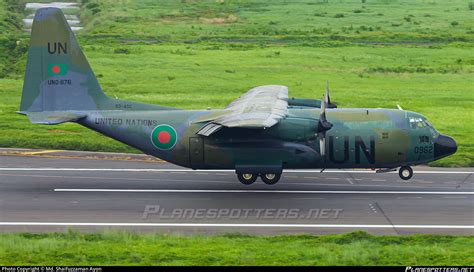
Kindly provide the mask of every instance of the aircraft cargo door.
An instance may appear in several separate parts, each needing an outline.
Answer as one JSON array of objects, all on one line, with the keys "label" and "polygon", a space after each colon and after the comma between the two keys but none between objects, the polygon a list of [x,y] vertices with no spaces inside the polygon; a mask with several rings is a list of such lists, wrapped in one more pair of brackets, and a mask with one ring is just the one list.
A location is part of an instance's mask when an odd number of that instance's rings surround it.
[{"label": "aircraft cargo door", "polygon": [[203,165],[204,163],[204,152],[203,145],[204,145],[202,137],[192,137],[188,140],[190,140],[189,145],[189,149],[190,155],[189,153],[190,159],[190,164],[192,168],[199,167]]}]

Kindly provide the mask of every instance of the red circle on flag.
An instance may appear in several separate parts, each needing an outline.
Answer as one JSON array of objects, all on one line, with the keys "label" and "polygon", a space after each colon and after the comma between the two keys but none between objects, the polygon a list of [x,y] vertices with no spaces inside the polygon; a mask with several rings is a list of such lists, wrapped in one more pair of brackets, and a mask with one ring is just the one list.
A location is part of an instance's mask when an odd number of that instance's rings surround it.
[{"label": "red circle on flag", "polygon": [[161,131],[160,133],[159,131],[158,137],[158,141],[163,144],[167,144],[170,140],[171,139],[171,135],[166,131]]},{"label": "red circle on flag", "polygon": [[60,72],[60,70],[61,70],[59,66],[56,65],[52,67],[52,72],[56,74]]}]

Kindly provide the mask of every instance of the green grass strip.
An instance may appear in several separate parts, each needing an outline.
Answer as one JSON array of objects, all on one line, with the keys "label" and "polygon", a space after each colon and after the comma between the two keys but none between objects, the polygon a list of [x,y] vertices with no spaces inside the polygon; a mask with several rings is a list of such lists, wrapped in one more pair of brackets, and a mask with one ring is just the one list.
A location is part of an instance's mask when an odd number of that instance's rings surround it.
[{"label": "green grass strip", "polygon": [[8,234],[0,234],[0,265],[172,265],[413,265],[474,265],[474,236],[419,235],[399,236],[376,236],[360,231],[345,234],[316,236],[307,235],[257,236],[238,234],[229,234],[212,236],[167,234],[145,234],[121,231],[112,231],[90,234],[70,230],[63,233],[34,234],[30,233]]}]

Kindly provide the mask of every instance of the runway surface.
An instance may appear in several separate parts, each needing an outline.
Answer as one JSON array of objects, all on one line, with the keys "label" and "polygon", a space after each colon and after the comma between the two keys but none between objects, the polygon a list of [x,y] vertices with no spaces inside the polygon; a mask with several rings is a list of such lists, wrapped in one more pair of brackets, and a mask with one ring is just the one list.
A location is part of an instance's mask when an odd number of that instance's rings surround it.
[{"label": "runway surface", "polygon": [[376,174],[371,171],[328,171],[321,174],[318,170],[286,171],[277,185],[269,186],[260,181],[250,186],[241,185],[232,171],[193,171],[162,162],[99,160],[75,158],[0,155],[0,230],[4,232],[21,231],[61,231],[68,228],[76,228],[87,231],[93,231],[112,228],[131,229],[146,231],[201,233],[239,232],[261,234],[300,233],[339,233],[357,230],[364,230],[378,234],[436,233],[474,235],[474,169],[415,168],[414,178],[408,182],[401,180],[396,172],[392,173]]}]

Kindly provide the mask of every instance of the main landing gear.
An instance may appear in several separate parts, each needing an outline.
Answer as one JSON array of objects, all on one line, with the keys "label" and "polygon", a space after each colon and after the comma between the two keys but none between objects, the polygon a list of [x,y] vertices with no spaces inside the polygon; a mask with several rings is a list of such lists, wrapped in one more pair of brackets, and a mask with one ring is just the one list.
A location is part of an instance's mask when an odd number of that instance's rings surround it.
[{"label": "main landing gear", "polygon": [[264,174],[260,174],[260,177],[265,184],[270,185],[276,184],[279,180],[281,176],[281,174],[273,173],[268,173]]},{"label": "main landing gear", "polygon": [[256,180],[259,175],[260,177],[265,184],[270,185],[276,184],[279,180],[281,176],[281,174],[275,173],[259,173],[261,174],[253,173],[238,173],[237,176],[239,180],[242,184],[247,185],[253,184]]},{"label": "main landing gear", "polygon": [[401,166],[399,170],[399,174],[400,178],[404,180],[408,180],[412,178],[413,174],[413,169],[409,166]]},{"label": "main landing gear", "polygon": [[247,185],[253,184],[256,180],[258,176],[257,174],[253,173],[238,173],[237,176],[239,180],[242,184]]}]

